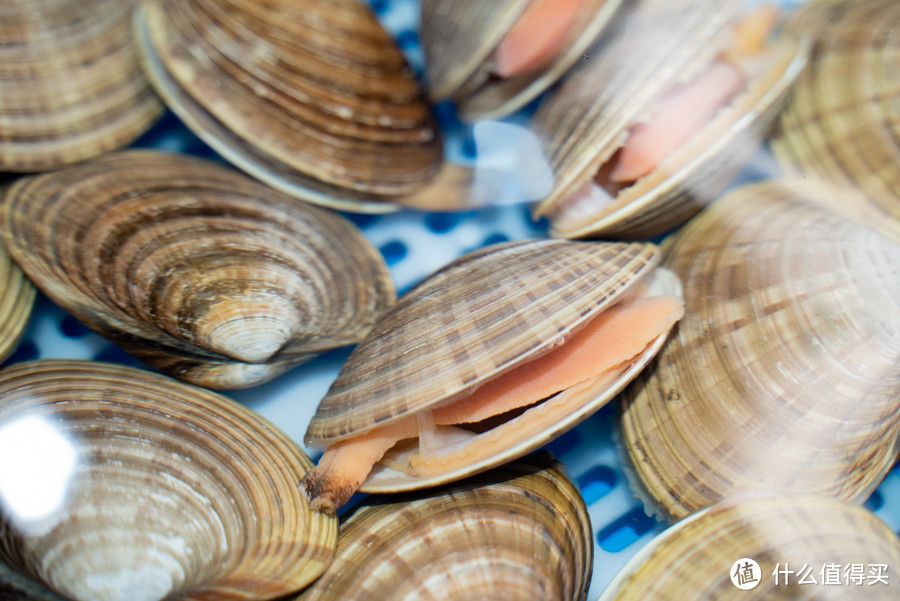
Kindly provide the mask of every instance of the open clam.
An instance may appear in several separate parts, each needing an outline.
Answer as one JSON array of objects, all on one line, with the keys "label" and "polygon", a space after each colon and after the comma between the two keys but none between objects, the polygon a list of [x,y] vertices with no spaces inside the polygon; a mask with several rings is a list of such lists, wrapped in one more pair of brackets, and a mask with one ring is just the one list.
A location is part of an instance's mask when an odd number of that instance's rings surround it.
[{"label": "open clam", "polygon": [[0,228],[12,255],[36,285],[61,306],[150,365],[187,380],[210,387],[233,388],[259,383],[325,350],[357,343],[396,296],[384,259],[351,222],[333,212],[296,201],[223,166],[199,159],[148,151],[129,151],[65,170],[19,180],[9,188],[0,207]]},{"label": "open clam", "polygon": [[130,19],[136,0],[5,0],[0,6],[0,159],[0,171],[40,171],[83,160],[126,145],[145,131],[162,112],[163,107],[143,75],[132,46]]},{"label": "open clam", "polygon": [[584,599],[590,580],[593,550],[590,520],[578,489],[566,476],[562,466],[546,454],[520,460],[482,474],[457,485],[394,502],[381,501],[357,507],[342,526],[335,559],[321,577],[297,601],[354,600],[358,601],[405,600],[453,600],[490,599],[519,600],[547,599],[573,601]]},{"label": "open clam", "polygon": [[876,487],[898,459],[900,426],[900,246],[867,227],[817,205],[828,189],[802,182],[765,182],[736,189],[701,213],[672,237],[662,264],[682,277],[687,314],[651,366],[623,394],[622,443],[636,486],[651,508],[676,520],[741,490],[762,488],[826,495],[862,502]]},{"label": "open clam", "polygon": [[809,45],[790,36],[768,40],[780,17],[775,8],[768,4],[745,16],[740,15],[740,0],[643,0],[635,4],[627,20],[591,52],[535,114],[534,127],[544,141],[555,179],[552,192],[535,206],[533,215],[549,217],[552,235],[560,237],[650,238],[686,221],[725,188],[758,145],[782,105],[792,82],[804,66]]},{"label": "open clam", "polygon": [[540,94],[582,58],[587,49],[602,32],[623,0],[497,0],[490,2],[471,0],[448,2],[441,0],[423,0],[421,34],[426,57],[429,94],[435,101],[453,97],[462,118],[469,120],[502,117],[520,108]]},{"label": "open clam", "polygon": [[16,347],[27,325],[34,304],[35,290],[19,268],[12,260],[6,250],[5,246],[0,241],[0,363],[4,360]]},{"label": "open clam", "polygon": [[306,435],[307,444],[327,447],[323,456],[303,483],[315,507],[330,512],[344,503],[357,488],[371,492],[391,492],[416,489],[453,481],[524,455],[573,427],[609,401],[651,358],[683,311],[678,282],[667,272],[655,270],[658,249],[650,243],[594,243],[553,240],[526,240],[490,246],[461,257],[417,285],[381,318],[367,338],[355,348],[311,420]]},{"label": "open clam", "polygon": [[758,601],[774,599],[809,600],[867,599],[882,600],[897,599],[893,580],[900,561],[900,541],[892,530],[868,510],[846,502],[822,497],[752,492],[730,497],[674,525],[652,541],[633,558],[607,588],[599,601],[655,600],[664,601],[697,601],[708,599],[743,601]]},{"label": "open clam", "polygon": [[152,82],[171,109],[200,137],[233,164],[275,188],[308,201],[340,209],[381,212],[398,208],[392,201],[423,187],[440,170],[442,145],[437,126],[418,83],[399,49],[368,8],[359,0],[239,2],[232,0],[146,0],[134,20],[146,70]]},{"label": "open clam", "polygon": [[838,188],[858,190],[863,194],[847,205],[883,233],[900,240],[900,153],[896,141],[896,133],[900,127],[900,76],[900,6],[892,0],[877,0],[865,2],[842,0],[813,0],[803,7],[790,22],[788,30],[794,34],[813,36],[815,42],[809,67],[798,79],[772,142],[773,152],[788,172],[821,179]]},{"label": "open clam", "polygon": [[20,470],[4,468],[0,489],[0,557],[7,565],[73,601],[183,599],[271,599],[297,591],[318,576],[332,558],[337,536],[337,520],[312,511],[295,484],[312,464],[296,444],[257,415],[223,396],[144,371],[110,364],[69,361],[40,361],[16,364],[0,372],[0,444],[6,457],[15,452]]}]

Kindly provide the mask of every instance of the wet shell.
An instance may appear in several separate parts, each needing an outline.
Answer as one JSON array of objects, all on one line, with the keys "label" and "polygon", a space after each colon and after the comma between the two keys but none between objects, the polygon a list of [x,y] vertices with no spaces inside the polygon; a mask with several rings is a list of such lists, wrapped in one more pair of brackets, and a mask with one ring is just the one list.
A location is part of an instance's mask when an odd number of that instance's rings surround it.
[{"label": "wet shell", "polygon": [[545,454],[517,461],[470,479],[452,488],[441,489],[413,499],[390,502],[381,501],[358,507],[342,526],[337,553],[328,570],[297,601],[353,600],[459,600],[484,599],[529,600],[537,599],[578,600],[585,598],[590,580],[593,550],[590,521],[585,504],[574,484],[565,475],[563,466]]},{"label": "wet shell", "polygon": [[707,69],[725,45],[739,16],[740,1],[712,2],[645,0],[636,4],[627,21],[601,46],[590,51],[591,57],[571,72],[558,90],[542,105],[535,117],[534,127],[544,141],[555,179],[553,191],[535,206],[534,215],[549,217],[552,236],[572,238],[595,237],[644,240],[683,223],[721,193],[756,149],[784,103],[791,84],[805,64],[809,44],[790,38],[779,39],[769,45],[764,63],[728,105],[720,109],[702,129],[662,160],[652,171],[607,200],[573,200],[624,144],[632,126],[649,118],[657,99],[676,84],[689,82]]},{"label": "wet shell", "polygon": [[[666,601],[697,601],[708,599],[727,601],[853,599],[896,600],[894,587],[895,569],[900,563],[900,541],[892,530],[868,510],[846,502],[822,497],[755,492],[741,494],[722,501],[666,530],[637,554],[607,588],[599,601],[653,600]],[[760,581],[754,587],[743,590],[733,583],[734,563],[745,558],[754,560],[760,568],[749,573]],[[744,562],[738,564],[737,583],[742,573]],[[884,578],[879,583],[874,574],[883,571]],[[775,582],[775,570],[784,570]]]},{"label": "wet shell", "polygon": [[900,246],[860,224],[815,205],[828,190],[805,183],[766,182],[737,189],[707,209],[674,236],[662,263],[680,275],[685,289],[686,315],[652,365],[624,392],[621,439],[638,488],[652,508],[676,520],[740,490],[761,488],[820,494],[861,502],[873,491],[897,459],[900,418]]},{"label": "wet shell", "polygon": [[0,171],[40,171],[83,160],[126,145],[145,131],[162,112],[162,105],[143,76],[132,47],[130,19],[136,0],[4,0],[0,6],[0,159]]},{"label": "wet shell", "polygon": [[35,289],[10,257],[4,245],[0,241],[0,363],[15,349],[25,330],[33,307],[35,296]]},{"label": "wet shell", "polygon": [[792,18],[790,30],[798,35],[807,34],[816,38],[810,66],[799,79],[780,121],[772,147],[781,164],[790,172],[821,179],[838,188],[858,190],[864,195],[849,206],[879,230],[895,239],[900,239],[900,155],[895,138],[900,122],[900,7],[894,0],[855,1],[838,0],[814,0]]},{"label": "wet shell", "polygon": [[259,383],[325,350],[358,342],[394,298],[394,289],[382,257],[350,222],[335,213],[294,200],[218,164],[194,158],[148,151],[129,151],[66,170],[18,181],[10,188],[0,208],[0,227],[13,257],[46,294],[93,329],[115,341],[148,364],[195,383],[215,388],[235,388]]},{"label": "wet shell", "polygon": [[492,75],[492,54],[502,39],[529,5],[530,0],[497,0],[490,2],[467,0],[448,2],[440,0],[423,0],[421,34],[426,58],[429,95],[436,101],[453,98],[463,120],[499,118],[514,112],[539,95],[582,58],[587,49],[602,33],[623,0],[590,0],[583,3],[575,20],[577,25],[567,36],[563,53],[549,65],[534,73],[502,79]]},{"label": "wet shell", "polygon": [[[615,303],[634,294],[654,271],[658,248],[648,243],[604,244],[554,240],[528,240],[489,246],[461,257],[412,289],[376,324],[369,336],[354,349],[311,421],[306,436],[308,445],[323,446],[342,441],[354,441],[377,427],[408,422],[441,405],[463,398],[490,380],[554,349]],[[665,339],[665,333],[657,336],[623,366],[624,371],[608,384],[593,385],[561,400],[535,406],[536,412],[517,416],[514,431],[503,435],[499,450],[489,445],[490,453],[466,451],[466,458],[458,463],[443,463],[427,475],[396,466],[409,463],[418,449],[399,446],[381,464],[377,464],[359,490],[378,492],[411,490],[457,480],[524,455],[573,427],[609,401],[649,360]],[[330,475],[318,480],[324,461],[305,485],[311,497],[322,496],[320,482],[329,482]],[[481,435],[480,441],[496,441],[497,425]]]},{"label": "wet shell", "polygon": [[295,485],[312,464],[295,443],[257,415],[222,396],[151,373],[115,365],[72,361],[38,361],[14,365],[0,372],[0,422],[7,450],[11,440],[19,441],[20,460],[43,474],[40,481],[20,482],[16,495],[37,494],[13,504],[6,489],[0,531],[0,558],[13,569],[74,600],[177,599],[271,599],[295,592],[318,576],[332,557],[337,537],[337,521],[311,511]]},{"label": "wet shell", "polygon": [[340,209],[381,212],[398,208],[389,201],[423,187],[440,169],[442,148],[436,125],[418,83],[397,46],[366,6],[357,0],[242,2],[231,0],[146,0],[134,22],[148,76],[168,105],[197,134],[224,157],[253,176],[286,193],[317,203]]}]

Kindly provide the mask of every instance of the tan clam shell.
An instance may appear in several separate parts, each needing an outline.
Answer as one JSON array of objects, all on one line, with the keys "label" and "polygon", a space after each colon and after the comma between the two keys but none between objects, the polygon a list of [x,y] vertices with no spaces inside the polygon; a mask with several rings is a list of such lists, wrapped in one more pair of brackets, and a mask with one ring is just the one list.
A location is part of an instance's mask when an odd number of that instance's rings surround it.
[{"label": "tan clam shell", "polygon": [[[892,530],[868,510],[846,502],[822,497],[752,492],[730,497],[670,527],[640,551],[608,586],[599,601],[653,600],[664,601],[698,601],[702,599],[757,601],[776,599],[807,600],[868,599],[885,601],[896,598],[894,587],[895,569],[900,563],[900,541]],[[761,581],[753,589],[743,590],[732,583],[733,562],[743,558],[753,559],[762,570],[754,575]],[[785,571],[775,583],[775,570],[801,570],[808,565],[807,583],[801,584],[802,575],[786,574],[791,585],[785,585]],[[876,582],[870,570],[876,565],[886,565],[887,585]],[[828,566],[838,566],[838,584],[822,584],[834,571]],[[851,571],[854,564],[862,568],[862,584],[858,584],[858,569],[850,580]]]},{"label": "tan clam shell", "polygon": [[143,76],[131,44],[130,16],[137,0],[5,0],[0,7],[0,171],[40,171],[83,160],[126,145],[143,133],[163,111],[162,105]]},{"label": "tan clam shell", "polygon": [[356,0],[342,0],[330,2],[278,0],[262,3],[221,0],[145,0],[134,22],[147,74],[168,105],[199,136],[224,157],[253,176],[286,193],[333,208],[377,212],[397,209],[393,201],[424,186],[441,168],[442,146],[436,123],[415,78],[399,49],[365,4]]},{"label": "tan clam shell", "polygon": [[69,468],[43,474],[66,493],[41,513],[25,516],[7,506],[1,515],[0,556],[11,567],[76,601],[103,599],[271,599],[295,592],[318,576],[332,557],[337,536],[337,521],[311,510],[295,484],[312,464],[296,444],[257,415],[225,397],[148,372],[109,364],[74,361],[40,361],[16,364],[0,372],[0,420],[6,436],[31,434],[24,447],[43,450],[35,460],[37,465],[53,456]]},{"label": "tan clam shell", "polygon": [[[595,316],[629,294],[656,266],[658,249],[650,243],[591,243],[544,239],[520,241],[489,246],[465,255],[438,271],[402,297],[378,322],[367,338],[354,349],[311,420],[305,437],[308,444],[323,446],[358,435],[436,405],[462,397],[495,376],[551,350]],[[647,363],[666,337],[662,334],[610,389],[591,390],[582,398],[575,399],[567,418],[534,436],[521,427],[519,435],[504,440],[504,452],[428,476],[413,476],[378,463],[360,489],[371,493],[411,490],[457,480],[526,454],[578,424],[610,400]],[[390,459],[403,461],[403,452]]]},{"label": "tan clam shell", "polygon": [[859,190],[863,195],[847,206],[868,220],[872,226],[895,239],[900,239],[900,156],[895,138],[900,122],[900,86],[897,74],[900,66],[900,5],[891,0],[856,1],[840,0],[814,0],[805,5],[791,20],[790,31],[798,35],[814,36],[815,42],[809,68],[798,79],[789,102],[782,115],[771,146],[776,156],[788,172],[821,179],[840,189]]},{"label": "tan clam shell", "polygon": [[545,453],[513,462],[449,488],[440,489],[419,496],[389,503],[382,501],[358,507],[342,525],[335,559],[323,575],[297,601],[356,600],[448,600],[493,599],[518,600],[549,599],[574,601],[584,599],[590,582],[593,551],[590,520],[583,500],[576,486],[567,478],[563,466]]},{"label": "tan clam shell", "polygon": [[652,365],[623,393],[622,443],[635,485],[652,508],[676,520],[741,490],[761,488],[826,495],[861,502],[875,489],[897,459],[900,415],[900,246],[866,227],[816,205],[828,190],[808,183],[772,181],[735,189],[695,218],[672,238],[662,264],[680,275],[685,289],[686,315]]},{"label": "tan clam shell", "polygon": [[35,296],[35,289],[10,257],[4,245],[0,241],[0,362],[10,355],[16,347],[24,332],[33,308]]},{"label": "tan clam shell", "polygon": [[115,341],[147,363],[189,381],[211,387],[232,388],[257,384],[325,350],[357,343],[396,296],[383,258],[352,223],[333,212],[296,201],[221,165],[195,158],[149,151],[129,151],[66,170],[18,181],[9,189],[0,208],[3,235],[13,257],[46,294],[93,329]]},{"label": "tan clam shell", "polygon": [[469,121],[499,118],[516,111],[547,89],[570,68],[582,58],[586,50],[602,34],[623,0],[587,0],[579,10],[576,25],[565,44],[566,50],[552,63],[536,73],[504,79],[492,78],[490,58],[496,47],[526,8],[530,0],[460,0],[449,2],[438,0],[422,0],[421,38],[426,57],[429,94],[436,101],[453,97],[462,119]]},{"label": "tan clam shell", "polygon": [[533,215],[549,217],[552,236],[571,238],[596,237],[624,239],[648,239],[686,221],[722,191],[754,152],[783,105],[791,84],[805,64],[809,43],[785,37],[770,44],[768,66],[702,129],[649,173],[622,191],[607,205],[582,204],[574,211],[569,205],[572,199],[625,142],[630,126],[647,118],[653,101],[675,83],[690,81],[714,59],[720,48],[715,42],[727,36],[741,6],[739,1],[645,0],[636,4],[626,24],[569,75],[558,90],[542,105],[535,116],[534,127],[543,140],[555,180],[552,192],[535,206]]}]

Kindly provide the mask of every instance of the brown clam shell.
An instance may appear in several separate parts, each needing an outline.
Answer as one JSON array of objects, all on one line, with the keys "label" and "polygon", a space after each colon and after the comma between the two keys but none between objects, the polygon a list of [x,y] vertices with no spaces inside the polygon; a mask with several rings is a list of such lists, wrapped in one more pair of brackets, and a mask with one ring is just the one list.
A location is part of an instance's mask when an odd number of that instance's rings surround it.
[{"label": "brown clam shell", "polygon": [[813,36],[815,41],[809,68],[798,79],[788,104],[780,119],[771,147],[782,166],[791,173],[820,179],[841,190],[855,190],[862,194],[847,203],[848,208],[866,219],[872,226],[900,241],[900,151],[897,146],[896,133],[900,127],[900,77],[900,5],[891,0],[858,1],[838,0],[814,0],[802,7],[791,20],[789,30],[792,34]]},{"label": "brown clam shell", "polygon": [[275,0],[261,4],[226,0],[147,0],[134,20],[147,74],[168,105],[195,133],[233,164],[277,189],[315,203],[341,209],[381,212],[398,208],[390,201],[424,186],[437,173],[441,165],[442,145],[435,121],[414,76],[399,49],[368,8],[357,0],[341,0],[333,2]]},{"label": "brown clam shell", "polygon": [[163,111],[162,105],[143,76],[131,43],[130,17],[137,0],[5,0],[0,6],[0,165],[0,171],[40,171],[83,160],[126,145],[143,133]]},{"label": "brown clam shell", "polygon": [[27,279],[17,265],[13,262],[4,245],[0,241],[0,362],[10,355],[16,347],[24,332],[31,314],[35,297],[35,289]]},{"label": "brown clam shell", "polygon": [[3,235],[15,259],[46,294],[93,329],[115,341],[147,363],[186,380],[215,388],[234,388],[260,383],[325,350],[357,343],[396,296],[383,258],[351,222],[332,212],[296,201],[218,164],[195,158],[148,151],[129,151],[66,170],[18,181],[9,189],[0,207]]},{"label": "brown clam shell", "polygon": [[897,459],[900,419],[900,246],[861,224],[817,205],[828,190],[808,183],[772,181],[736,189],[701,213],[667,243],[663,264],[682,277],[687,313],[651,366],[624,392],[621,440],[636,486],[652,509],[676,520],[741,490],[761,488],[826,495],[861,502],[875,489]]},{"label": "brown clam shell", "polygon": [[[307,444],[323,446],[358,435],[439,404],[462,398],[485,382],[556,347],[601,312],[629,294],[652,273],[657,261],[657,247],[648,243],[592,243],[542,239],[498,244],[474,251],[449,264],[408,292],[382,317],[365,340],[354,349],[311,420],[306,435]],[[610,400],[647,363],[666,337],[662,334],[609,389],[591,390],[574,400],[566,418],[532,436],[524,428],[519,436],[505,438],[503,451],[489,457],[476,458],[463,465],[452,465],[433,475],[415,476],[391,468],[391,461],[403,461],[403,449],[384,464],[377,464],[360,490],[371,492],[389,492],[416,489],[453,481],[524,455],[578,424]]]},{"label": "brown clam shell", "polygon": [[565,50],[549,65],[535,73],[500,79],[491,74],[491,55],[505,35],[525,10],[531,0],[496,0],[489,2],[478,0],[458,0],[451,2],[440,0],[422,0],[421,38],[426,57],[429,94],[436,101],[453,98],[463,119],[468,121],[499,118],[514,112],[542,93],[583,57],[586,50],[604,31],[623,0],[588,0],[582,3],[574,27],[565,43]]},{"label": "brown clam shell", "polygon": [[12,439],[19,440],[20,461],[43,471],[41,481],[29,485],[41,494],[28,504],[5,502],[0,517],[0,558],[10,567],[74,601],[102,599],[181,599],[208,600],[271,599],[295,592],[319,576],[332,557],[337,537],[337,521],[310,509],[295,483],[312,465],[295,443],[254,413],[225,397],[152,373],[116,365],[76,361],[37,361],[14,365],[0,372],[0,420],[6,449]]},{"label": "brown clam shell", "polygon": [[[894,588],[895,567],[900,564],[900,540],[892,530],[868,510],[846,502],[822,497],[752,492],[730,497],[670,527],[639,552],[610,584],[598,601],[656,600],[663,601],[697,601],[708,599],[731,601],[786,599],[797,601],[856,599],[888,600],[897,598]],[[744,558],[755,560],[760,569],[743,570]],[[746,588],[738,588],[743,574]],[[737,568],[737,584],[731,579]]]},{"label": "brown clam shell", "polygon": [[739,14],[740,2],[644,0],[635,4],[628,20],[569,75],[553,96],[540,106],[533,123],[543,140],[555,180],[553,190],[535,206],[533,215],[549,217],[552,236],[569,238],[646,239],[680,225],[714,199],[730,183],[761,142],[782,106],[792,83],[805,64],[809,44],[791,37],[774,41],[767,51],[766,65],[727,106],[718,111],[711,122],[663,160],[653,171],[619,192],[609,203],[583,203],[573,208],[573,199],[625,142],[630,127],[648,118],[654,101],[673,85],[693,80],[715,59]]},{"label": "brown clam shell", "polygon": [[297,601],[356,600],[449,600],[494,599],[517,600],[548,599],[577,601],[585,598],[590,581],[593,551],[590,520],[583,499],[561,464],[545,453],[516,461],[453,486],[394,502],[379,501],[356,508],[342,526],[335,559],[323,575]]}]

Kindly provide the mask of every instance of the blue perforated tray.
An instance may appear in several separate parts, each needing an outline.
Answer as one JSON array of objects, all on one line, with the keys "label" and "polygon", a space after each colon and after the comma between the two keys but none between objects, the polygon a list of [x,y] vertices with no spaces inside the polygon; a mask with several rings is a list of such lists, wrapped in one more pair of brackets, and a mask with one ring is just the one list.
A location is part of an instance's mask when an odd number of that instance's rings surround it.
[{"label": "blue perforated tray", "polygon": [[[642,504],[631,493],[624,476],[613,440],[618,404],[614,402],[547,447],[563,461],[580,488],[588,506],[594,534],[595,552],[593,577],[588,599],[595,599],[626,561],[666,527],[645,514]],[[430,213],[407,210],[380,216],[347,214],[383,254],[401,294],[417,281],[465,252],[491,243],[546,235],[546,224],[532,222],[526,205],[514,204],[462,213]],[[350,351],[344,350],[328,353],[260,387],[226,393],[269,419],[301,445],[308,421]],[[31,324],[18,349],[5,363],[40,358],[86,358],[130,364],[137,361],[88,329],[44,297],[39,297]],[[421,74],[423,63],[417,30],[419,17],[417,0],[371,0],[371,5],[387,28],[393,33],[415,69]],[[133,146],[188,153],[211,158],[219,158],[169,113]],[[894,530],[900,529],[900,473],[896,467],[865,504]],[[456,121],[451,107],[443,106],[437,109],[447,138],[447,157],[456,162],[473,161],[475,150],[472,131]],[[762,150],[738,181],[764,177],[775,172],[772,157]],[[529,114],[527,109],[504,121],[523,124]],[[785,0],[782,5],[799,4]],[[314,458],[318,452],[307,449]]]}]

